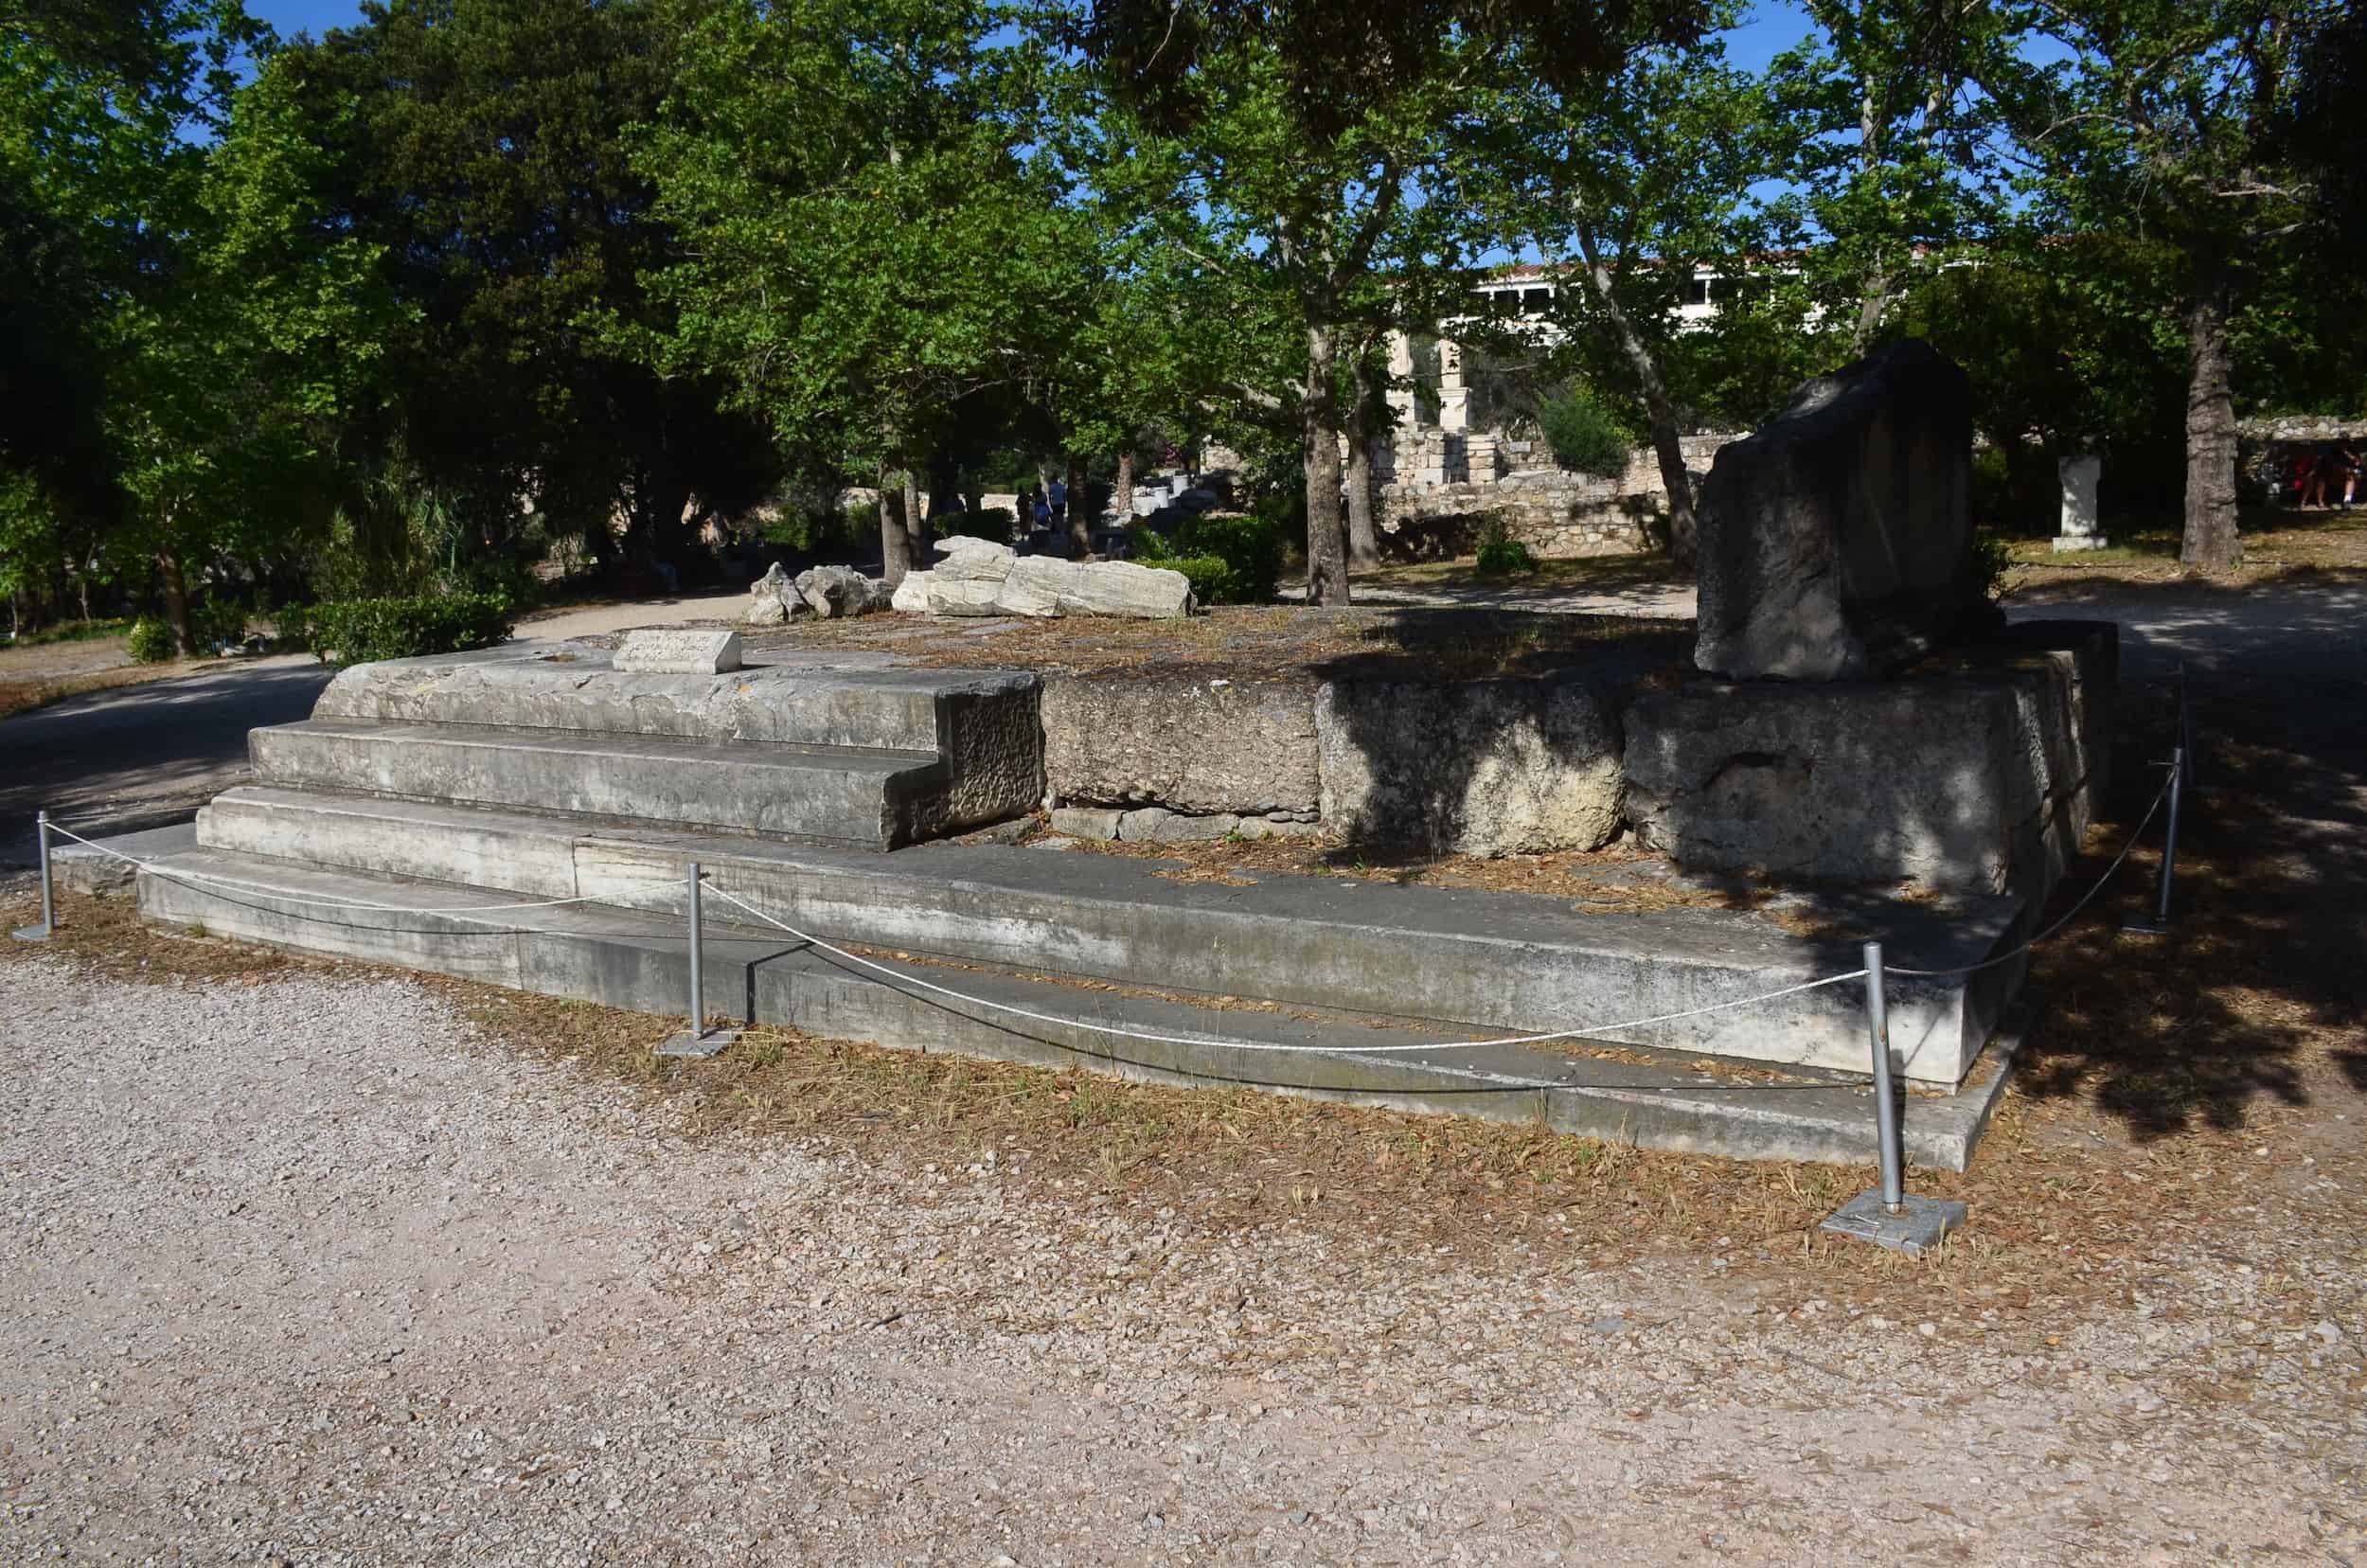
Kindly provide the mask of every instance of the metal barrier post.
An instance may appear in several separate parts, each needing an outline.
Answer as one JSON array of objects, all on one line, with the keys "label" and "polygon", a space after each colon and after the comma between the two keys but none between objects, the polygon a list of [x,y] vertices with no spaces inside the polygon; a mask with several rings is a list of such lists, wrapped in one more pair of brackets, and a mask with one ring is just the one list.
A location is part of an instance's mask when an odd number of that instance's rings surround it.
[{"label": "metal barrier post", "polygon": [[12,938],[23,941],[36,942],[48,940],[56,927],[52,869],[49,851],[49,818],[45,809],[36,811],[37,849],[41,900],[41,920],[37,925],[15,929],[11,933]]},{"label": "metal barrier post", "polygon": [[2174,745],[2169,764],[2168,810],[2162,863],[2157,884],[2154,909],[2150,916],[2139,916],[2125,921],[2122,930],[2133,934],[2159,935],[2170,934],[2169,917],[2176,869],[2176,855],[2185,768],[2185,748]]},{"label": "metal barrier post", "polygon": [[660,1056],[703,1058],[715,1056],[739,1038],[739,1030],[711,1028],[706,1025],[703,994],[702,874],[701,864],[694,860],[687,864],[687,898],[688,1028],[685,1033],[672,1037],[656,1047]]},{"label": "metal barrier post", "polygon": [[1880,1186],[1854,1198],[1823,1222],[1822,1228],[1918,1256],[1966,1221],[1969,1210],[1964,1203],[1910,1196],[1904,1190],[1903,1142],[1898,1096],[1893,1078],[1888,1030],[1886,986],[1882,944],[1870,940],[1863,949]]},{"label": "metal barrier post", "polygon": [[1890,1216],[1904,1213],[1903,1151],[1896,1096],[1891,1070],[1882,948],[1879,942],[1867,942],[1862,950],[1866,971],[1866,1007],[1870,1037],[1882,1205]]}]

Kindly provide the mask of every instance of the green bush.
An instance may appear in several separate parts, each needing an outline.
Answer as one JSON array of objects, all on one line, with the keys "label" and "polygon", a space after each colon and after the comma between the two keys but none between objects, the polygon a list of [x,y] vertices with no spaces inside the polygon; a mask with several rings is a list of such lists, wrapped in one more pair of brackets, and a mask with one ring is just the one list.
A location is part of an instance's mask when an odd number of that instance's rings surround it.
[{"label": "green bush", "polygon": [[1156,559],[1146,563],[1159,568],[1183,573],[1190,583],[1195,600],[1199,606],[1250,602],[1252,597],[1236,568],[1221,558],[1211,556]]},{"label": "green bush", "polygon": [[1526,546],[1518,541],[1507,540],[1483,543],[1478,547],[1476,559],[1476,572],[1482,576],[1503,576],[1532,572],[1537,568],[1537,561]]},{"label": "green bush", "polygon": [[122,634],[128,632],[132,623],[121,618],[65,619],[34,632],[21,632],[10,640],[10,646],[25,647],[98,639]]},{"label": "green bush", "polygon": [[169,624],[159,618],[141,616],[133,622],[128,636],[128,650],[132,658],[138,663],[157,663],[169,661],[177,655],[173,636]]},{"label": "green bush", "polygon": [[1590,392],[1580,389],[1561,398],[1551,400],[1540,405],[1538,417],[1540,431],[1559,464],[1578,472],[1608,478],[1625,473],[1630,447],[1628,436]]},{"label": "green bush", "polygon": [[225,598],[209,598],[193,607],[191,613],[191,633],[198,652],[209,654],[224,647],[235,648],[244,641],[247,615],[244,606]]},{"label": "green bush", "polygon": [[1501,514],[1489,514],[1480,529],[1477,543],[1475,571],[1482,576],[1504,576],[1535,571],[1538,562],[1524,543],[1511,538],[1507,525]]},{"label": "green bush", "polygon": [[1177,558],[1214,558],[1224,562],[1232,575],[1226,597],[1201,597],[1201,603],[1259,603],[1272,598],[1281,570],[1286,536],[1282,518],[1260,513],[1210,513],[1187,519],[1178,526],[1170,549]]},{"label": "green bush", "polygon": [[282,621],[294,620],[302,627],[308,645],[325,661],[345,665],[461,650],[498,644],[510,634],[512,608],[509,598],[500,594],[462,593],[445,595],[321,603]]}]

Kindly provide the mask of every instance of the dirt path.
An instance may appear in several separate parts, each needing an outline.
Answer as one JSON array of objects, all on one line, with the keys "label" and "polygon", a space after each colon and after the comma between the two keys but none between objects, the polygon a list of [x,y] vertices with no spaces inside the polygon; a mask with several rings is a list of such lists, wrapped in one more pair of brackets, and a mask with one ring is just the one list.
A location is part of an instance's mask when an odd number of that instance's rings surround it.
[{"label": "dirt path", "polygon": [[1844,1309],[1812,1274],[1724,1283],[1721,1258],[1576,1267],[1451,1238],[1370,1265],[1309,1222],[1216,1233],[1165,1206],[1034,1190],[1022,1160],[878,1165],[778,1140],[687,1142],[632,1097],[486,1050],[425,989],[404,981],[98,985],[37,959],[0,969],[0,1284],[12,1331],[0,1344],[0,1539],[10,1558],[311,1561],[1803,1561],[2166,1562],[2358,1549],[2358,1325],[2269,1323],[2264,1290],[2336,1255],[2279,1256],[2269,1235],[2209,1257],[2175,1244],[2147,1259],[2162,1278],[2109,1320],[2060,1324],[2044,1340],[1971,1308],[1916,1323]]}]

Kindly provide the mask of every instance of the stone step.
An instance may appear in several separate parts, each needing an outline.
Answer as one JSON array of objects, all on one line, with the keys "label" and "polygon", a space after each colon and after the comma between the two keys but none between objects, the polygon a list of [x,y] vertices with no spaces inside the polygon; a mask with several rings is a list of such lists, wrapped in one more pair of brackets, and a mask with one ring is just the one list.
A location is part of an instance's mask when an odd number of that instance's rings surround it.
[{"label": "stone step", "polygon": [[[1537,1032],[1644,1018],[1743,998],[1860,967],[1859,936],[1881,935],[1895,966],[1939,969],[1978,962],[1998,952],[2020,906],[2008,898],[1870,902],[1807,895],[1774,907],[1593,913],[1553,897],[1260,872],[1237,884],[1163,878],[1171,862],[995,845],[927,845],[886,857],[695,833],[590,826],[563,818],[251,786],[222,794],[201,816],[200,840],[208,849],[548,898],[589,897],[618,907],[677,908],[684,861],[700,859],[714,883],[823,938],[1190,992],[1435,1020],[1479,1031]],[[1682,1021],[1594,1031],[1608,1041],[1785,1065],[1863,1073],[1869,1053],[1861,985],[1847,983]],[[1952,1088],[1969,1070],[2022,978],[2019,960],[1962,981],[1895,978],[1888,991],[1893,1049],[1910,1079]]]},{"label": "stone step", "polygon": [[[1106,1073],[1141,1081],[1270,1088],[1293,1095],[1405,1110],[1467,1114],[1691,1152],[1867,1165],[1874,1159],[1872,1105],[1861,1086],[1815,1071],[1733,1073],[1700,1056],[1624,1050],[1611,1057],[1520,1047],[1404,1050],[1433,1036],[1365,1014],[1256,1011],[1073,987],[996,967],[908,965],[886,976],[741,922],[711,904],[703,950],[703,1010],[823,1036]],[[641,910],[581,906],[526,911],[495,909],[513,895],[319,869],[203,848],[169,854],[138,877],[140,909],[149,918],[289,949],[397,965],[660,1015],[684,1012],[688,969],[681,907]],[[1919,1165],[1963,1169],[2004,1084],[2020,1037],[2011,1026],[1962,1091],[1908,1096],[1903,1113],[1907,1155]],[[1040,1023],[922,990],[913,977],[1065,1022]],[[1165,1043],[1115,1038],[1075,1025],[1078,1018],[1177,1038]]]},{"label": "stone step", "polygon": [[945,829],[953,811],[948,767],[934,754],[837,747],[715,744],[616,735],[594,736],[549,730],[319,719],[251,731],[250,749],[258,780],[270,786],[368,793],[422,801],[520,808],[618,821],[652,819],[695,828],[884,849]]},{"label": "stone step", "polygon": [[835,663],[755,650],[744,668],[721,674],[617,672],[609,650],[589,643],[522,644],[463,655],[439,655],[353,666],[333,679],[314,709],[313,718],[554,730],[706,741],[761,742],[919,752],[945,756],[963,771],[1036,727],[1037,676],[1027,672],[899,668],[858,654]]}]

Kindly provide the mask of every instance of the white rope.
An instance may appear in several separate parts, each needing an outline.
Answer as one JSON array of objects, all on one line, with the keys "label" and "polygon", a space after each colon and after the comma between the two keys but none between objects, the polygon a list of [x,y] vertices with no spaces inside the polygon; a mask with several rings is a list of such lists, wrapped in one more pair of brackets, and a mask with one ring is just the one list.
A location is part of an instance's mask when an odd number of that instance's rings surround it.
[{"label": "white rope", "polygon": [[1886,973],[1920,977],[1945,978],[1975,973],[2022,955],[2057,934],[2091,902],[2115,874],[2138,843],[2168,793],[2174,776],[2170,775],[2112,862],[2065,915],[2009,952],[1972,965],[1950,969],[1924,970],[1885,965]]},{"label": "white rope", "polygon": [[1754,995],[1691,1009],[1622,1022],[1598,1024],[1554,1032],[1486,1039],[1351,1047],[1301,1045],[1278,1042],[1239,1041],[1198,1035],[1168,1035],[1048,1014],[968,994],[906,973],[805,933],[722,887],[709,884],[708,891],[792,936],[814,947],[895,979],[969,1005],[1049,1025],[1156,1043],[1201,1046],[1213,1045],[1253,1052],[1371,1055],[1468,1049],[1547,1042],[1676,1021],[1734,1009],[1864,977],[1868,971],[1862,968]]},{"label": "white rope", "polygon": [[191,886],[213,884],[269,896],[279,901],[314,904],[337,909],[411,915],[472,915],[550,908],[600,901],[596,895],[531,901],[437,907],[385,903],[324,895],[308,896],[293,893],[276,884],[167,866],[159,863],[126,855],[60,827],[53,820],[50,830],[109,857],[165,880]]}]

